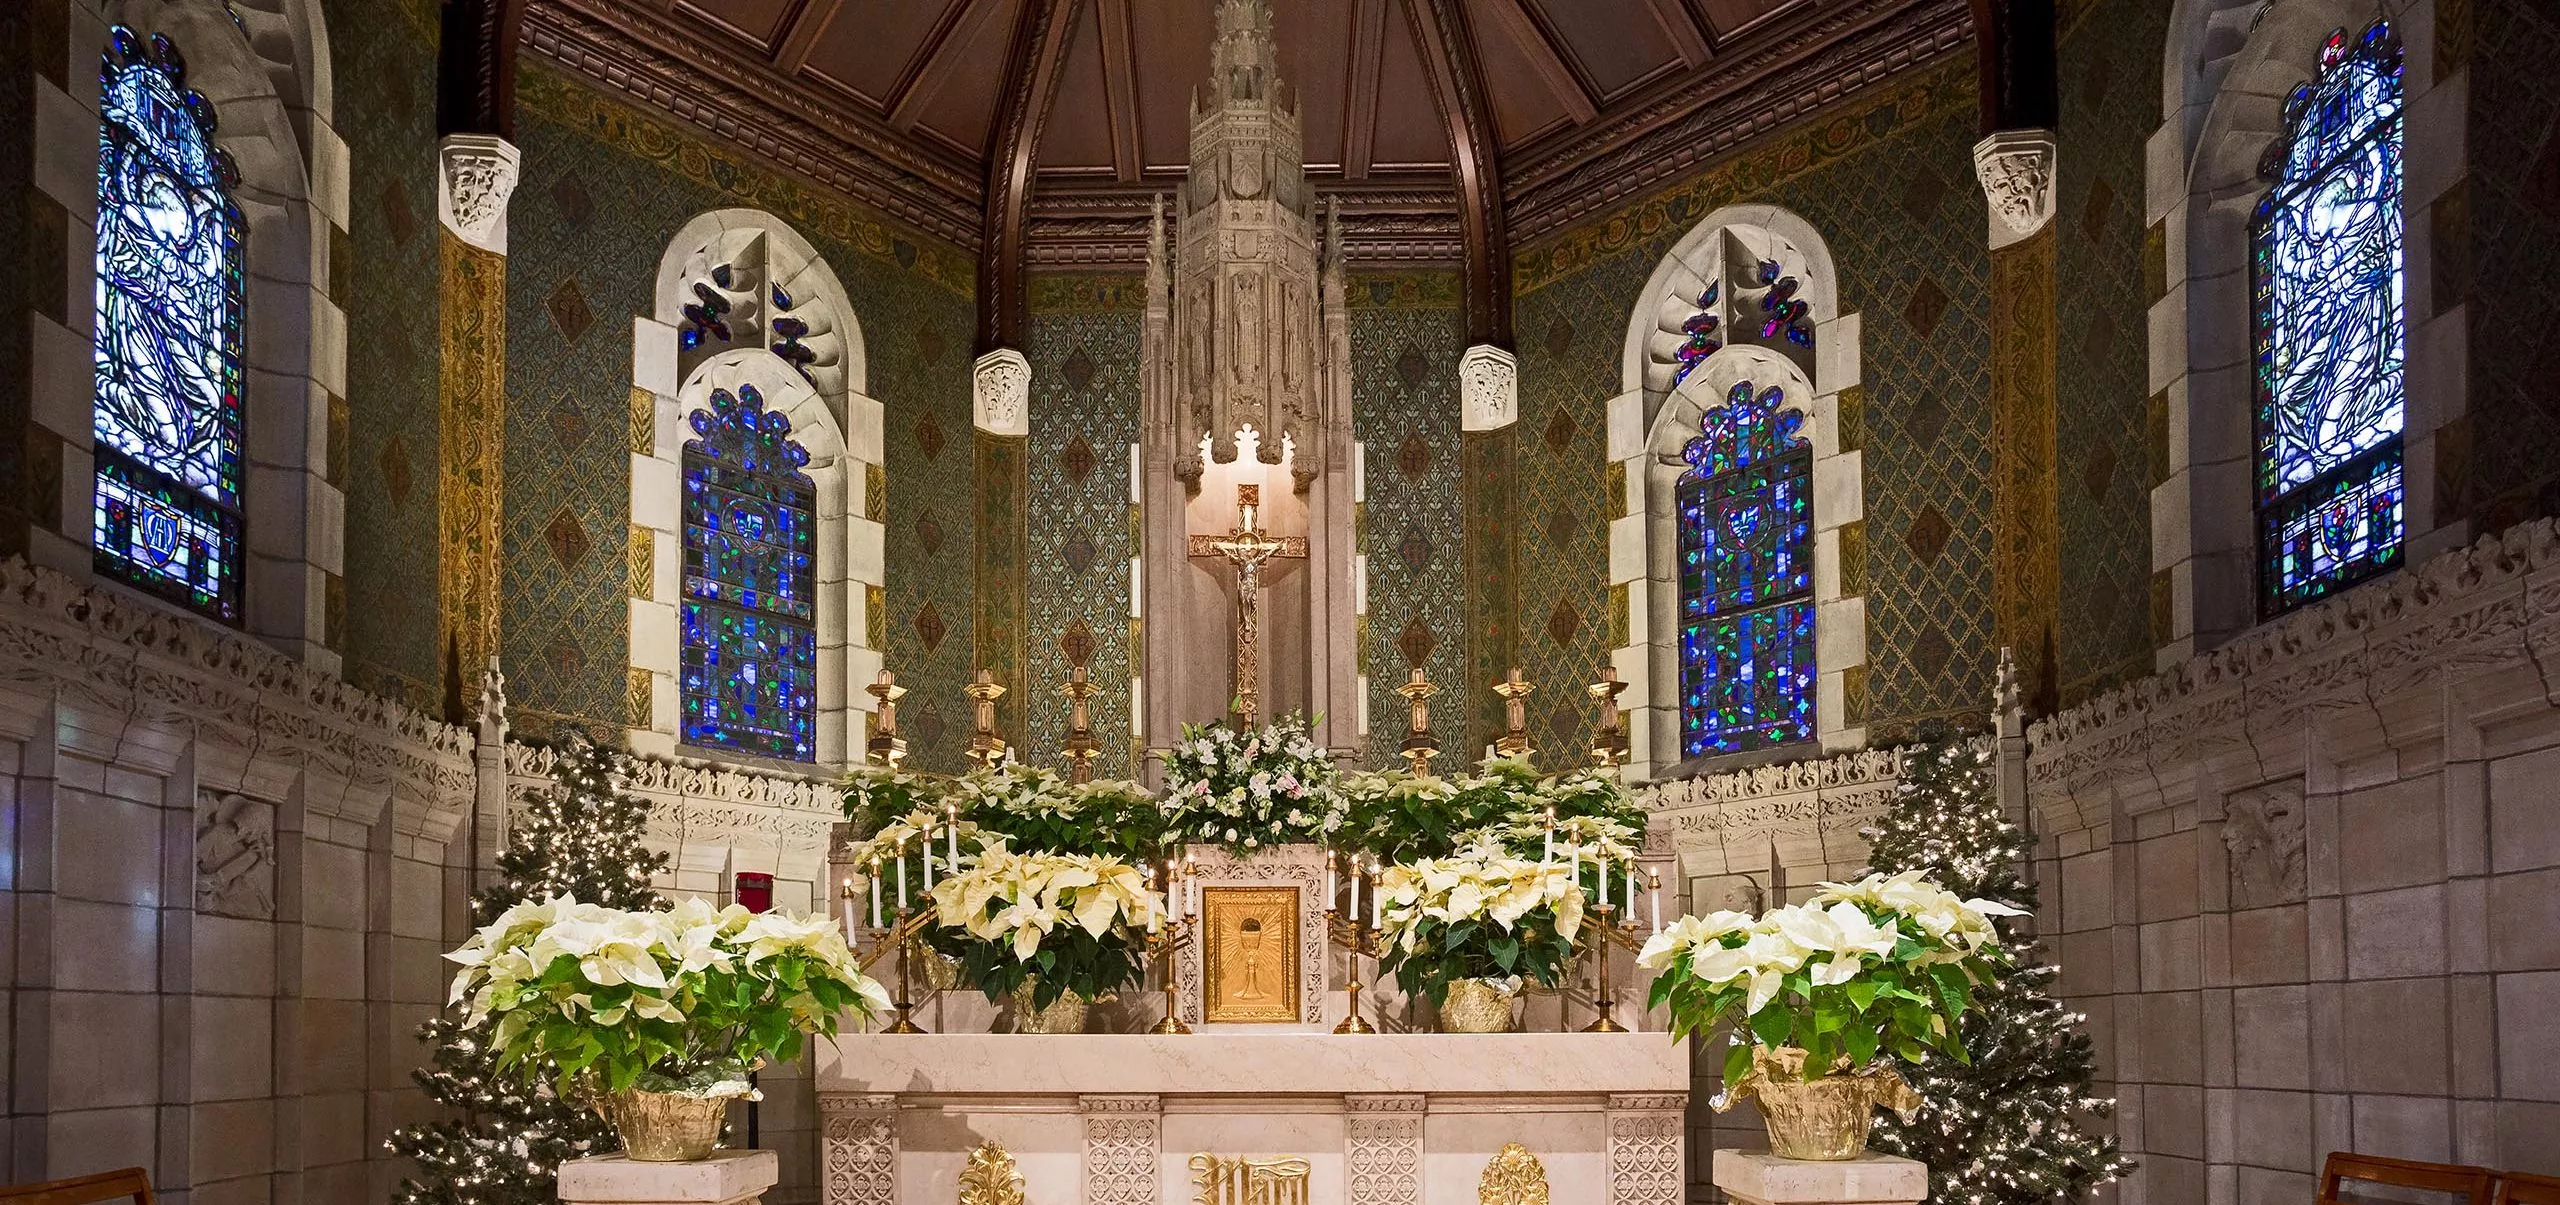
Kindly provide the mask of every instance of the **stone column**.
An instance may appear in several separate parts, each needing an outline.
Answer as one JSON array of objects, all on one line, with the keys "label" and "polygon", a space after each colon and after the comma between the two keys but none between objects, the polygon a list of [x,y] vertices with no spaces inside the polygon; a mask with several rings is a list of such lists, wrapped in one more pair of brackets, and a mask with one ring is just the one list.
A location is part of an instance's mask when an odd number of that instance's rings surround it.
[{"label": "stone column", "polygon": [[1084,1205],[1157,1205],[1159,1198],[1159,1172],[1162,1116],[1159,1097],[1152,1095],[1100,1095],[1078,1097],[1078,1106],[1084,1122]]},{"label": "stone column", "polygon": [[1516,479],[1517,359],[1511,351],[1490,343],[1478,343],[1467,348],[1459,360],[1463,467],[1462,490],[1463,559],[1467,583],[1467,681],[1442,686],[1456,694],[1457,709],[1469,721],[1452,735],[1465,743],[1455,751],[1470,762],[1505,729],[1503,702],[1487,688],[1518,662],[1518,614],[1514,483]]},{"label": "stone column", "polygon": [[503,496],[507,206],[518,179],[520,155],[514,145],[493,134],[447,134],[439,143],[440,292],[439,630],[447,720],[457,721],[473,675],[499,651],[501,516]]},{"label": "stone column", "polygon": [[1425,1099],[1424,1095],[1346,1095],[1345,1201],[1350,1205],[1422,1205],[1422,1142]]},{"label": "stone column", "polygon": [[2038,713],[2050,714],[2059,703],[2059,536],[2056,434],[2055,234],[2056,142],[2048,129],[2003,129],[1986,136],[1974,149],[1977,174],[1987,197],[1992,270],[1991,388],[1993,475],[1994,643],[2016,651],[2027,703]]},{"label": "stone column", "polygon": [[558,1198],[562,1205],[755,1205],[778,1178],[778,1157],[770,1150],[721,1150],[698,1162],[642,1162],[619,1155],[578,1159],[562,1165],[558,1179]]},{"label": "stone column", "polygon": [[1025,737],[1029,690],[1025,644],[1027,620],[1030,367],[1024,353],[1012,347],[998,347],[979,356],[973,370],[973,433],[976,510],[974,557],[975,600],[973,629],[974,665],[991,670],[1006,692],[997,702],[997,729],[1009,743],[1019,746]]},{"label": "stone column", "polygon": [[1713,1162],[1713,1183],[1738,1205],[1915,1205],[1927,1197],[1927,1167],[1918,1161],[1872,1153],[1847,1161],[1810,1161],[1779,1158],[1767,1151],[1716,1150]]},{"label": "stone column", "polygon": [[900,1150],[897,1097],[887,1094],[819,1093],[821,1123],[820,1186],[822,1205],[897,1205]]}]

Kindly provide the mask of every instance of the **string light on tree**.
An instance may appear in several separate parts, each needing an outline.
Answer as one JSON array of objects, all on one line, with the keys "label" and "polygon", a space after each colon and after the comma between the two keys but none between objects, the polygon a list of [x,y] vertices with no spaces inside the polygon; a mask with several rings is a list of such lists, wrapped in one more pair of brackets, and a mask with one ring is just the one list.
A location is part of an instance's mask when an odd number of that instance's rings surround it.
[{"label": "string light on tree", "polygon": [[[550,1069],[532,1066],[501,1075],[481,1032],[464,1026],[448,1011],[420,1028],[419,1037],[433,1049],[431,1064],[412,1075],[426,1095],[455,1114],[449,1119],[400,1127],[387,1140],[390,1150],[415,1162],[415,1173],[394,1191],[396,1205],[552,1205],[557,1168],[563,1161],[615,1146],[612,1129],[587,1105],[562,1099],[543,1086]],[[498,882],[473,896],[472,925],[486,925],[515,904],[563,895],[622,909],[654,908],[664,903],[650,884],[667,860],[645,845],[647,805],[620,790],[617,753],[574,740],[559,751],[552,788],[510,817],[509,842],[497,860]]]},{"label": "string light on tree", "polygon": [[[1970,1065],[1943,1060],[1901,1065],[1902,1074],[1927,1102],[1910,1123],[1882,1117],[1872,1137],[1875,1148],[1928,1163],[1934,1205],[2038,1205],[2081,1200],[2095,1187],[2126,1176],[2134,1164],[2120,1155],[2117,1139],[2088,1124],[2112,1111],[2114,1100],[2093,1092],[2094,1058],[2083,1015],[2067,1010],[2049,991],[2059,969],[2039,961],[2034,943],[2020,940],[2001,919],[2002,942],[2016,954],[2016,970],[1981,988],[1961,1025]],[[1896,798],[1879,824],[1868,832],[1871,869],[1885,874],[1917,869],[1964,898],[1988,897],[2035,910],[2035,891],[2020,878],[2017,868],[2033,849],[2033,837],[2006,817],[1997,798],[1994,757],[1988,742],[1941,741],[1910,749]]]}]

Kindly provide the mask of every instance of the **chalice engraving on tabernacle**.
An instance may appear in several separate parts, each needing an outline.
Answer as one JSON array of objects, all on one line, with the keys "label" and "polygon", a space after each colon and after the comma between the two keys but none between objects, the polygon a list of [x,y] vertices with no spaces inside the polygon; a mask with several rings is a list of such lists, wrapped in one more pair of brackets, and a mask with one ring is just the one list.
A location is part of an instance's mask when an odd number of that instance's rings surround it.
[{"label": "chalice engraving on tabernacle", "polygon": [[1299,970],[1298,965],[1298,888],[1281,886],[1209,887],[1203,890],[1203,926],[1206,934],[1203,1020],[1215,1023],[1282,1023],[1298,1021]]}]

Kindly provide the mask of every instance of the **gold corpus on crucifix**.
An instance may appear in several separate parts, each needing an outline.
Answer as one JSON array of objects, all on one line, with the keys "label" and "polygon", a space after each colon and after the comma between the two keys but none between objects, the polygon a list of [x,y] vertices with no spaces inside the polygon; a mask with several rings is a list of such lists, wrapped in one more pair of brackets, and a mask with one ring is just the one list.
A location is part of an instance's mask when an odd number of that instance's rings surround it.
[{"label": "gold corpus on crucifix", "polygon": [[1060,686],[1060,692],[1071,701],[1071,714],[1063,751],[1069,761],[1071,782],[1081,784],[1091,782],[1093,760],[1099,754],[1100,744],[1092,729],[1089,699],[1100,688],[1090,680],[1084,665],[1074,665],[1067,681]]},{"label": "gold corpus on crucifix", "polygon": [[983,768],[993,768],[1002,757],[1007,745],[995,732],[995,701],[1007,691],[1003,686],[995,682],[991,670],[983,668],[976,670],[974,679],[964,690],[973,703],[973,732],[966,756]]},{"label": "gold corpus on crucifix", "polygon": [[1248,483],[1237,485],[1237,527],[1223,535],[1191,535],[1188,554],[1195,557],[1220,556],[1236,568],[1238,595],[1234,649],[1235,719],[1240,730],[1249,730],[1259,726],[1259,619],[1262,565],[1273,558],[1306,559],[1309,541],[1303,536],[1271,537],[1259,527],[1260,485]]},{"label": "gold corpus on crucifix", "polygon": [[1506,733],[1494,743],[1496,753],[1505,757],[1526,757],[1534,752],[1526,727],[1525,700],[1535,689],[1534,685],[1525,679],[1517,666],[1508,671],[1505,680],[1494,685],[1492,690],[1505,701]]},{"label": "gold corpus on crucifix", "polygon": [[1399,751],[1407,761],[1410,773],[1417,778],[1430,778],[1430,760],[1440,752],[1439,740],[1430,730],[1428,700],[1440,689],[1428,681],[1424,669],[1414,667],[1405,685],[1396,688],[1395,693],[1405,698],[1409,707],[1408,730]]},{"label": "gold corpus on crucifix", "polygon": [[907,743],[898,732],[896,714],[899,699],[909,691],[897,684],[895,674],[883,668],[879,673],[875,682],[864,689],[877,700],[873,733],[867,745],[868,758],[876,764],[896,768],[907,754]]}]

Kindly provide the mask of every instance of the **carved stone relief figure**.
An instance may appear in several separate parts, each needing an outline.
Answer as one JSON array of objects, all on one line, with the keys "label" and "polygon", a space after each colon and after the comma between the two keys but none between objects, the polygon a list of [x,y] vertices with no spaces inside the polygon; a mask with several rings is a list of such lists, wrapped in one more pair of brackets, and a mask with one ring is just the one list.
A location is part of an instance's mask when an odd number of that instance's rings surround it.
[{"label": "carved stone relief figure", "polygon": [[2303,781],[2291,779],[2234,792],[2226,798],[2222,837],[2228,856],[2231,907],[2236,910],[2299,902],[2306,898]]},{"label": "carved stone relief figure", "polygon": [[199,794],[196,812],[196,909],[205,913],[261,920],[273,918],[276,853],[273,805],[240,795],[208,791]]}]

